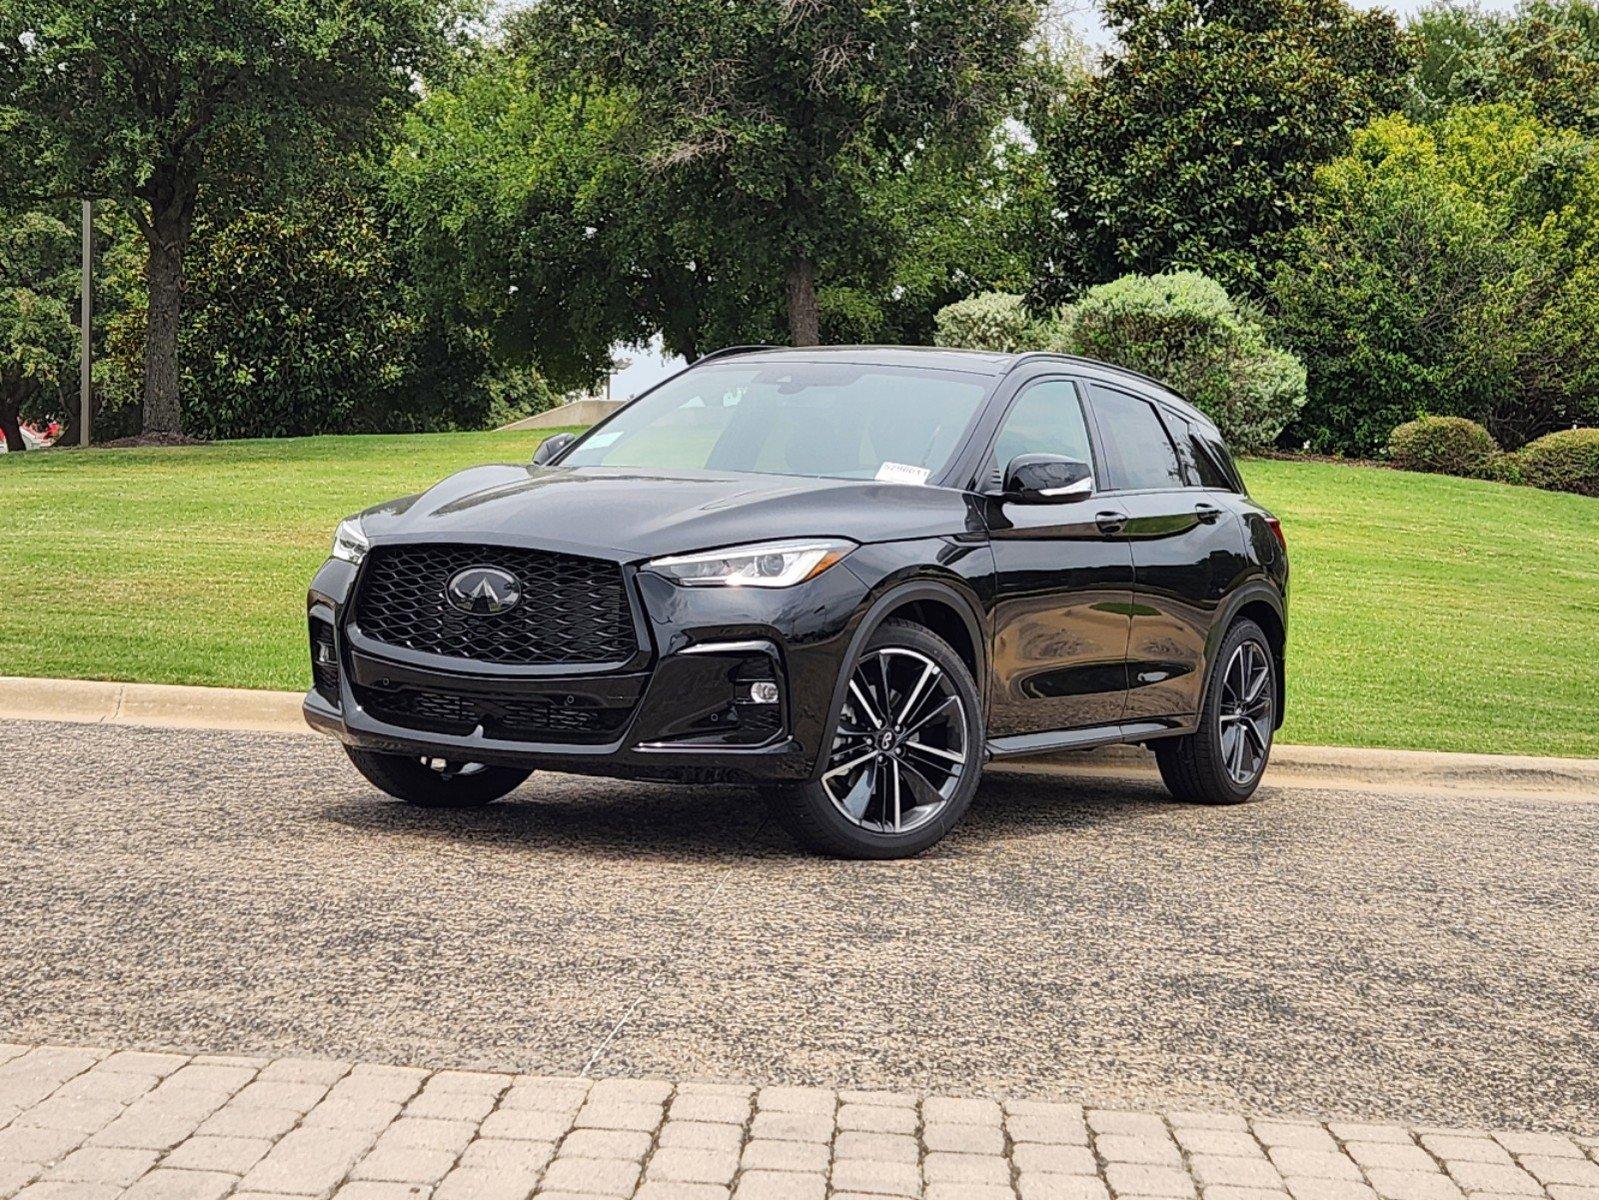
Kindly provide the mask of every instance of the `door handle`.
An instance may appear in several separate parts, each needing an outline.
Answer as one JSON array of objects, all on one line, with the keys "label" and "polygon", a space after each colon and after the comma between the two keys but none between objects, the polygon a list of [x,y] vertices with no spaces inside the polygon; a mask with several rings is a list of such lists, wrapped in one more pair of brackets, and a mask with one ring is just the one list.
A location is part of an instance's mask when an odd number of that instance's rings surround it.
[{"label": "door handle", "polygon": [[1220,519],[1223,511],[1217,506],[1204,501],[1195,504],[1194,512],[1198,520],[1203,523],[1213,523]]},{"label": "door handle", "polygon": [[1128,519],[1128,515],[1124,512],[1107,510],[1095,514],[1095,523],[1102,532],[1109,535],[1117,534],[1122,530]]}]

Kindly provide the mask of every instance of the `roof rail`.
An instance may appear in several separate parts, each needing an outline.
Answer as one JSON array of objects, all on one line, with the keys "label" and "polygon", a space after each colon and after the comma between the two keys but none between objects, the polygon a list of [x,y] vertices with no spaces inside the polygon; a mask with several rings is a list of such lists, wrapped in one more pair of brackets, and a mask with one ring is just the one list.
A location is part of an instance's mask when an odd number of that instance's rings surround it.
[{"label": "roof rail", "polygon": [[779,349],[783,348],[772,344],[761,343],[757,344],[746,344],[725,346],[711,351],[696,359],[692,365],[698,365],[716,358],[733,354]]},{"label": "roof rail", "polygon": [[1191,407],[1208,421],[1210,420],[1190,397],[1175,388],[1169,383],[1134,369],[1078,355],[1047,351],[1034,351],[1018,355],[1011,367],[1033,359],[1056,360],[1062,359],[1121,374],[1152,384]]},{"label": "roof rail", "polygon": [[1170,393],[1186,399],[1166,382],[1131,368],[1083,356],[1051,351],[1032,351],[1018,355],[1013,366],[1034,359],[1056,360],[1063,359],[1093,367],[1120,373],[1151,383]]}]

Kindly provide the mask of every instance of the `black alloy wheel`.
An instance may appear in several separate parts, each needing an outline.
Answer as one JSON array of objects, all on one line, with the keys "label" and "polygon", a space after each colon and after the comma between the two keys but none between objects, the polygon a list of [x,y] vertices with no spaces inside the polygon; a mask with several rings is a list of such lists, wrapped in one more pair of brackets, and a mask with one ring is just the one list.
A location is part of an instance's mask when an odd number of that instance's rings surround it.
[{"label": "black alloy wheel", "polygon": [[966,810],[981,773],[983,739],[978,694],[967,666],[946,643],[921,626],[889,620],[873,634],[850,673],[840,717],[818,780],[785,793],[778,811],[794,835],[807,846],[827,854],[857,858],[897,858],[917,853],[940,839]]},{"label": "black alloy wheel", "polygon": [[1236,622],[1221,641],[1216,658],[1218,666],[1208,682],[1198,729],[1193,735],[1156,740],[1153,744],[1163,781],[1178,800],[1212,805],[1242,803],[1254,794],[1267,767],[1276,721],[1276,662],[1264,632],[1255,622],[1246,619]]}]

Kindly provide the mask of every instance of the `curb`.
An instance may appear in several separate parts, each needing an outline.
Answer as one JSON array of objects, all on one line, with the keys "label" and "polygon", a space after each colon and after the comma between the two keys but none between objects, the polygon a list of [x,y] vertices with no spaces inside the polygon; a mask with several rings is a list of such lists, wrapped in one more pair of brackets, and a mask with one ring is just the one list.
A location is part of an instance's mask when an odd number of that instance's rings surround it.
[{"label": "curb", "polygon": [[301,713],[302,693],[244,689],[0,676],[0,719],[41,720],[80,723],[244,731],[310,733]]},{"label": "curb", "polygon": [[[0,720],[29,720],[312,735],[300,712],[304,693],[245,689],[0,676]],[[1275,744],[1268,778],[1292,786],[1391,787],[1528,793],[1599,799],[1599,759],[1565,758]],[[1154,771],[1153,755],[1139,747],[1114,746],[1090,751],[1074,751],[1002,765],[998,770],[1056,772],[1145,777]]]},{"label": "curb", "polygon": [[[1449,791],[1479,795],[1518,795],[1524,797],[1599,800],[1599,759],[1544,757],[1346,747],[1332,747],[1274,744],[1265,783],[1292,787],[1370,791]],[[999,769],[1144,779],[1156,775],[1154,754],[1138,746],[1114,746],[1086,752],[1067,752],[1004,764]]]}]

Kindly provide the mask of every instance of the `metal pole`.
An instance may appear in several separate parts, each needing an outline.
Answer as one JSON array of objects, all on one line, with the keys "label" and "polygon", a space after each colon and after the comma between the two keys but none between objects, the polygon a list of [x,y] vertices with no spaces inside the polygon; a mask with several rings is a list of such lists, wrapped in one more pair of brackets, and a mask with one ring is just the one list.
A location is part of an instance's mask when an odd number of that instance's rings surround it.
[{"label": "metal pole", "polygon": [[80,445],[86,447],[90,444],[91,400],[92,394],[92,323],[93,201],[86,198],[82,203],[81,341],[80,384]]}]

